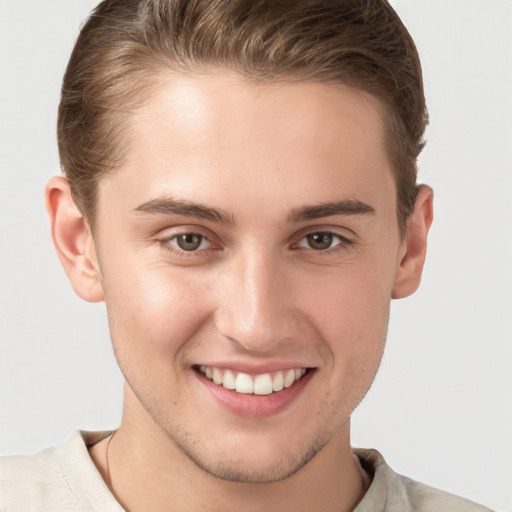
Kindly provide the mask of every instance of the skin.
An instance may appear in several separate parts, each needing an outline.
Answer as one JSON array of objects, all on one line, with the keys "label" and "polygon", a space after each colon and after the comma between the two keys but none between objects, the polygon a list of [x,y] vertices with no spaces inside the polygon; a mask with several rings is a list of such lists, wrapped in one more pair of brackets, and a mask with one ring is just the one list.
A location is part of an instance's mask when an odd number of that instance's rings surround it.
[{"label": "skin", "polygon": [[[220,72],[202,76],[173,75],[160,83],[149,100],[132,118],[128,154],[120,168],[100,180],[95,237],[73,204],[66,180],[55,177],[47,186],[47,204],[58,254],[76,292],[85,300],[106,302],[113,346],[126,381],[122,423],[109,450],[111,489],[129,511],[162,510],[353,510],[369,483],[350,447],[350,415],[372,384],[384,350],[391,298],[407,297],[419,285],[432,213],[432,190],[422,187],[404,239],[400,238],[396,210],[396,189],[386,153],[382,123],[384,109],[376,98],[346,87],[314,83],[253,84],[236,75]],[[313,369],[311,379],[283,411],[261,418],[241,416],[225,409],[201,383],[195,366],[215,362],[261,369],[288,365]],[[172,198],[222,211],[230,222],[152,211],[141,206]],[[296,212],[309,206],[342,201],[366,205],[367,213],[328,212],[317,218],[297,218]],[[201,235],[201,246],[193,252],[180,249],[175,236],[189,233]],[[91,448],[91,456],[106,479],[105,441]],[[308,235],[328,232],[329,248],[319,249]]]}]

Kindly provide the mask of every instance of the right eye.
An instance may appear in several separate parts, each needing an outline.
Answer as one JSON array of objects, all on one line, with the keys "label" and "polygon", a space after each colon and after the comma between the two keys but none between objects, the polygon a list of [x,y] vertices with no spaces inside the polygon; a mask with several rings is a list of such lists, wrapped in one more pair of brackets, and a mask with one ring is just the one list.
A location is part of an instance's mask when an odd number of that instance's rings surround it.
[{"label": "right eye", "polygon": [[194,233],[184,233],[176,235],[168,240],[168,244],[173,248],[171,249],[178,251],[193,252],[208,249],[213,245],[208,241],[206,237],[200,234]]}]

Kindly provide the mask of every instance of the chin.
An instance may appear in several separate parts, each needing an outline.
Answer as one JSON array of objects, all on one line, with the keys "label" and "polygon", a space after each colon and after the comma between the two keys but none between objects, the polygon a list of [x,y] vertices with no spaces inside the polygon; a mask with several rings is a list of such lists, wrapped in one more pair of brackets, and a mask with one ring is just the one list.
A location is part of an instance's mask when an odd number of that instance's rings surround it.
[{"label": "chin", "polygon": [[226,435],[218,437],[218,442],[212,444],[213,438],[201,440],[173,433],[167,432],[167,436],[180,451],[197,467],[216,478],[230,482],[250,484],[259,484],[277,482],[290,477],[299,471],[315,457],[329,441],[329,436],[317,435],[307,440],[298,438],[277,436],[273,439],[267,434],[263,438],[259,435],[247,436]]},{"label": "chin", "polygon": [[322,449],[323,443],[313,446],[303,454],[282,454],[277,460],[275,454],[266,458],[260,453],[255,453],[245,457],[231,457],[227,460],[224,452],[221,457],[211,457],[199,456],[182,448],[184,453],[197,467],[216,478],[234,483],[255,484],[267,484],[281,481],[292,476],[304,467]]}]

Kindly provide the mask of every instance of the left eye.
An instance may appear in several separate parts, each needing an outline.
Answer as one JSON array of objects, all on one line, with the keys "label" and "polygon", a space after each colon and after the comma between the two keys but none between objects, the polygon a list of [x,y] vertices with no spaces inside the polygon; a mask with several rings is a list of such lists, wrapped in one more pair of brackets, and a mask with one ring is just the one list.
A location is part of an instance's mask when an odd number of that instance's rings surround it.
[{"label": "left eye", "polygon": [[177,235],[168,241],[174,247],[187,252],[191,252],[208,248],[210,243],[204,236],[199,234],[193,233],[186,233]]},{"label": "left eye", "polygon": [[327,232],[314,232],[316,233],[311,233],[301,239],[297,246],[300,247],[304,247],[312,249],[319,251],[330,249],[346,241],[345,239],[339,235],[333,233]]}]

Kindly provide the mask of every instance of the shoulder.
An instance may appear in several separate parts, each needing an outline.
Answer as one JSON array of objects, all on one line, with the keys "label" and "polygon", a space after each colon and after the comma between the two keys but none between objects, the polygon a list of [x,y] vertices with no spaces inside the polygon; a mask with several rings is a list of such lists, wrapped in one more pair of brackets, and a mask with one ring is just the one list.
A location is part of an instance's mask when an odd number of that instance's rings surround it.
[{"label": "shoulder", "polygon": [[[8,456],[0,458],[0,511],[5,512],[35,512],[51,510],[64,510],[68,512],[96,510],[91,504],[89,498],[94,495],[109,494],[107,489],[88,454],[85,437],[95,436],[77,431],[62,445],[46,449],[34,455]],[[90,488],[84,493],[84,485]]]},{"label": "shoulder", "polygon": [[398,475],[410,501],[416,505],[414,509],[423,512],[437,512],[441,510],[445,510],[453,512],[493,512],[488,508],[461,497],[429,486],[400,475]]},{"label": "shoulder", "polygon": [[373,481],[367,493],[354,512],[455,512],[492,512],[490,509],[463,498],[418,482],[394,472],[386,462],[380,453],[375,450],[363,450],[359,449],[355,451],[365,469],[373,475]]},{"label": "shoulder", "polygon": [[0,458],[0,509],[10,512],[25,510],[29,507],[33,507],[37,511],[40,504],[56,505],[55,500],[67,502],[69,497],[69,492],[59,459],[59,449],[55,447],[43,451],[35,455],[11,456]]}]

